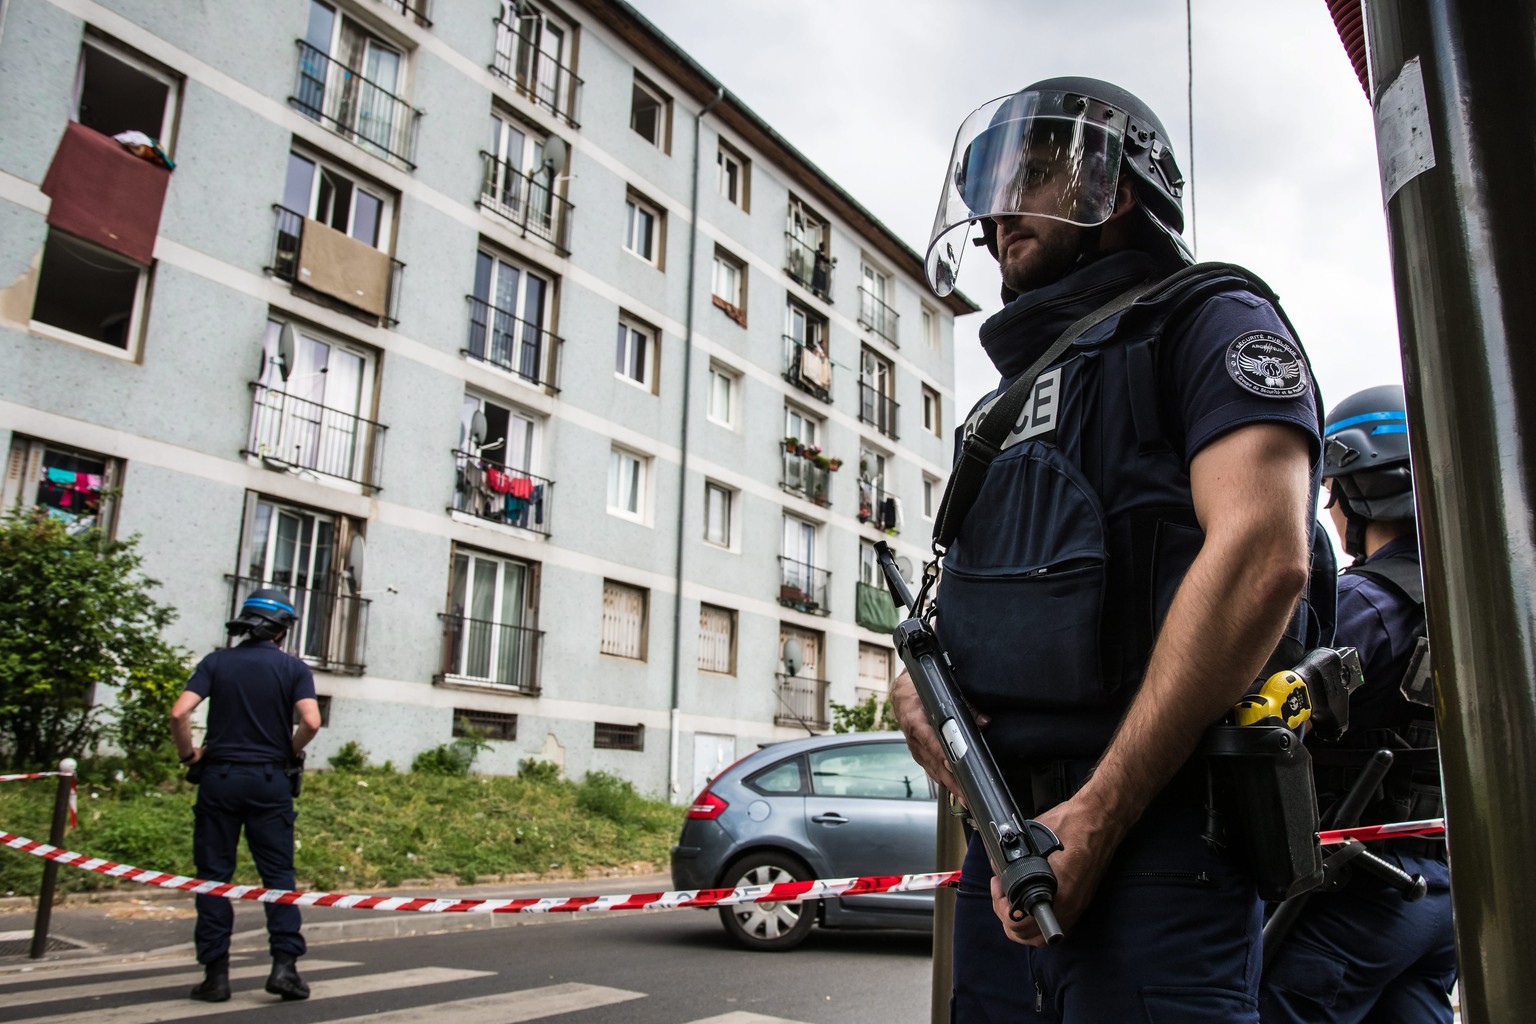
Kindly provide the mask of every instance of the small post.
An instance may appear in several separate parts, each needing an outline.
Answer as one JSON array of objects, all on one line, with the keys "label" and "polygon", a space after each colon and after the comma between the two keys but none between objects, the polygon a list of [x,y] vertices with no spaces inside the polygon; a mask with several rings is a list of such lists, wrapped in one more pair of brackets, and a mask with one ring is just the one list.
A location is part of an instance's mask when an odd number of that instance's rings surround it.
[{"label": "small post", "polygon": [[[931,1024],[950,1024],[950,1001],[953,984],[953,930],[957,889],[945,886],[935,892],[935,911],[933,923],[930,1018]],[[960,870],[965,856],[967,839],[961,817],[951,812],[949,795],[940,787],[937,803],[938,823],[936,839],[936,871]]]},{"label": "small post", "polygon": [[[31,959],[40,959],[46,950],[47,940],[58,867],[57,860],[49,859],[45,861],[31,947],[29,955]],[[71,792],[74,784],[77,762],[71,758],[65,758],[59,764],[59,776],[49,841],[56,848],[63,848]]]}]

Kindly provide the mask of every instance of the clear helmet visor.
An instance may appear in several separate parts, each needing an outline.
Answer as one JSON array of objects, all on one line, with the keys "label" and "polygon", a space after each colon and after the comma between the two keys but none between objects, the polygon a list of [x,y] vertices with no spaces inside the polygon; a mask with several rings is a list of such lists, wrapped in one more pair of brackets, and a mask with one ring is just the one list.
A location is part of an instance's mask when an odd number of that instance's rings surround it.
[{"label": "clear helmet visor", "polygon": [[984,218],[1022,215],[1044,217],[1083,227],[1094,227],[1105,223],[1113,213],[1124,138],[1118,125],[1090,120],[1086,112],[1075,116],[1060,111],[1041,113],[1039,94],[1021,93],[990,101],[967,117],[957,134],[928,246],[925,267],[930,287],[940,296],[952,292],[972,223]]}]

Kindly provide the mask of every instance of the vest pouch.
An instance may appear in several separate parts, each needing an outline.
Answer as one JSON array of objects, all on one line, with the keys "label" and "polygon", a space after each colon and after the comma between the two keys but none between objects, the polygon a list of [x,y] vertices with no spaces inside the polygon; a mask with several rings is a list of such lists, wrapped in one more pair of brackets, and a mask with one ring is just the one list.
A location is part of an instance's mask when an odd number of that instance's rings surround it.
[{"label": "vest pouch", "polygon": [[1310,754],[1295,734],[1280,726],[1219,726],[1208,729],[1202,747],[1208,768],[1210,808],[1216,829],[1231,848],[1245,860],[1254,878],[1260,897],[1270,901],[1284,900],[1317,887],[1322,881],[1322,855],[1317,835],[1319,821]]}]

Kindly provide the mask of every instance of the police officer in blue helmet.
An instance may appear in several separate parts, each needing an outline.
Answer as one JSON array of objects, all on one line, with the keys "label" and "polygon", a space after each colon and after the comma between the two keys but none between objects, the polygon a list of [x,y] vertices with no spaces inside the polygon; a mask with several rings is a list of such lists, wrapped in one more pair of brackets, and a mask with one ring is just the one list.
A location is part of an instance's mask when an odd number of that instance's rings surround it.
[{"label": "police officer in blue helmet", "polygon": [[[1403,387],[1387,384],[1347,397],[1330,412],[1325,427],[1325,477],[1334,527],[1355,562],[1339,577],[1337,642],[1358,648],[1365,682],[1351,696],[1348,732],[1332,744],[1311,743],[1319,803],[1325,810],[1343,797],[1374,750],[1385,748],[1394,752],[1393,766],[1359,821],[1374,824],[1435,818],[1443,815],[1434,713],[1430,701],[1425,614]],[[1449,994],[1457,976],[1449,871],[1443,837],[1413,837],[1370,844],[1373,852],[1427,883],[1426,895],[1411,901],[1377,876],[1354,869],[1335,891],[1311,895],[1264,972],[1260,1014],[1265,1024],[1322,1024],[1375,1020],[1406,1024],[1448,1024],[1454,1019]]]},{"label": "police officer in blue helmet", "polygon": [[[1194,267],[1181,233],[1183,181],[1169,135],[1152,110],[1125,89],[1091,78],[1055,78],[991,101],[963,120],[946,173],[926,259],[930,286],[946,295],[971,241],[997,259],[1005,307],[980,328],[980,342],[1002,378],[960,430],[961,449],[934,541],[942,560],[935,626],[1020,810],[1054,829],[1064,848],[1049,857],[1059,883],[1055,907],[1066,937],[1048,946],[1030,917],[1015,919],[975,836],[965,858],[956,909],[952,1019],[956,1024],[1019,1020],[1098,1024],[1108,1021],[1257,1022],[1262,905],[1249,867],[1210,833],[1201,738],[1264,673],[1331,637],[1333,562],[1311,512],[1319,481],[1321,408],[1304,353],[1268,288],[1239,267]],[[905,675],[893,686],[893,702],[913,753],[935,778],[956,789],[937,740]],[[973,497],[956,510],[961,474],[973,474],[971,434],[997,437]],[[1010,411],[999,423],[986,417],[998,405]]]},{"label": "police officer in blue helmet", "polygon": [[[294,889],[294,798],[302,767],[302,752],[322,725],[310,667],[279,646],[299,615],[288,593],[277,588],[261,588],[248,595],[226,629],[240,643],[208,654],[198,665],[170,712],[172,735],[190,779],[199,783],[192,849],[198,875],[207,881],[231,881],[241,830],[264,887]],[[189,994],[195,1001],[222,1002],[230,1000],[229,953],[234,914],[230,901],[219,896],[196,896],[195,949],[205,977]],[[305,1000],[311,992],[297,971],[296,962],[306,951],[297,906],[267,903],[265,909],[272,965],[264,990],[287,1000]],[[210,701],[204,745],[194,746],[190,715],[204,699]]]}]

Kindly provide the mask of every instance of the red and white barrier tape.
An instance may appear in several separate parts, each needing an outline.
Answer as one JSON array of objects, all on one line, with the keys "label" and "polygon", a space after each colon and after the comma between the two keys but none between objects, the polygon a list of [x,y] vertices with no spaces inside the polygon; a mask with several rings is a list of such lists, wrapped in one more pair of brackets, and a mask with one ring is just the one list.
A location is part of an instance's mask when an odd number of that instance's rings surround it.
[{"label": "red and white barrier tape", "polygon": [[71,779],[69,802],[69,826],[72,830],[77,826],[78,810],[78,778],[73,773],[53,772],[41,772],[35,773],[0,775],[0,783],[7,782],[66,776]]},{"label": "red and white barrier tape", "polygon": [[1388,824],[1363,826],[1354,828],[1319,832],[1319,842],[1323,845],[1343,843],[1352,839],[1364,841],[1442,834],[1445,830],[1444,818],[1438,818]]}]

